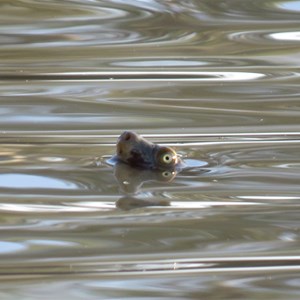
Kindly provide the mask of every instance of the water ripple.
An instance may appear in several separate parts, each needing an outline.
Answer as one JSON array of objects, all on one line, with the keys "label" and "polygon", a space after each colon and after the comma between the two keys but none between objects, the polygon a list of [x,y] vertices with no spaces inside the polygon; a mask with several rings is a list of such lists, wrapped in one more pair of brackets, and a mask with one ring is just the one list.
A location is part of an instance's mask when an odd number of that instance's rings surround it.
[{"label": "water ripple", "polygon": [[[0,188],[1,236],[0,247],[2,284],[0,298],[17,299],[22,295],[34,299],[48,294],[53,298],[79,299],[164,298],[223,299],[299,298],[299,160],[300,129],[299,82],[299,1],[259,0],[186,1],[80,0],[60,1],[17,0],[1,2],[0,19],[0,128]],[[114,154],[117,138],[124,129],[134,130],[154,142],[174,147],[185,160],[187,167],[163,181],[139,169],[120,177],[115,166],[107,165],[104,158]],[[123,189],[124,182],[132,184],[132,189]]]},{"label": "water ripple", "polygon": [[228,24],[240,23],[238,24],[247,23],[257,24],[261,23],[266,24],[287,24],[292,22],[297,23],[299,22],[298,13],[297,15],[299,2],[297,1],[278,1],[268,0],[263,2],[259,0],[249,1],[237,1],[225,0],[217,3],[206,0],[201,2],[201,6],[206,14],[201,12],[199,3],[194,14],[196,18],[205,20],[207,22],[211,22],[215,24],[223,22]]},{"label": "water ripple", "polygon": [[143,81],[149,82],[150,81],[212,81],[210,82],[219,81],[244,81],[260,79],[265,77],[265,74],[253,72],[219,72],[211,71],[213,72],[193,71],[130,71],[125,72],[73,72],[53,74],[49,73],[29,74],[6,74],[0,75],[0,79],[5,80],[47,80],[67,80],[72,81],[77,80],[81,81],[86,80],[90,81],[94,80],[109,81],[114,81],[114,80],[130,82]]},{"label": "water ripple", "polygon": [[275,44],[280,48],[285,48],[289,45],[286,44],[281,44],[280,46],[278,42],[283,41],[295,42],[294,45],[296,46],[298,43],[300,39],[300,32],[298,31],[284,31],[278,32],[263,30],[252,30],[254,31],[242,32],[238,32],[230,33],[227,35],[230,40],[238,42],[248,43],[263,45],[271,44]]},{"label": "water ripple", "polygon": [[292,41],[296,42],[300,42],[300,31],[295,31],[291,32],[280,32],[269,34],[269,38],[274,39],[276,41],[287,41],[292,42]]}]

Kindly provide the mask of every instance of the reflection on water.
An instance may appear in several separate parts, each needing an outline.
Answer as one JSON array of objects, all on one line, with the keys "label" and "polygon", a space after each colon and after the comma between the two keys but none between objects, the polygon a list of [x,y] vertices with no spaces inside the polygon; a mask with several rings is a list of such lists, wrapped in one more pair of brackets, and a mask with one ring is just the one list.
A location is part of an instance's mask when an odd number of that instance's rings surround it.
[{"label": "reflection on water", "polygon": [[22,189],[33,188],[37,189],[41,188],[58,189],[73,189],[77,187],[71,183],[66,182],[48,177],[44,177],[32,175],[22,174],[0,174],[0,188],[5,188]]},{"label": "reflection on water", "polygon": [[[299,188],[300,172],[299,145],[300,141],[299,112],[299,1],[208,1],[100,1],[65,1],[15,0],[1,2],[0,7],[0,166],[0,215],[1,299],[54,299],[153,299],[299,299]],[[177,173],[156,172],[133,169],[121,164],[108,165],[104,158],[114,154],[116,137],[125,129],[137,131],[154,142],[172,146],[184,157],[187,167]]]},{"label": "reflection on water", "polygon": [[172,171],[166,170],[142,170],[138,168],[134,168],[122,163],[117,162],[114,167],[114,175],[119,185],[122,192],[126,194],[134,194],[138,193],[143,184],[149,181],[171,182],[176,176],[177,172],[176,170],[170,170]]}]

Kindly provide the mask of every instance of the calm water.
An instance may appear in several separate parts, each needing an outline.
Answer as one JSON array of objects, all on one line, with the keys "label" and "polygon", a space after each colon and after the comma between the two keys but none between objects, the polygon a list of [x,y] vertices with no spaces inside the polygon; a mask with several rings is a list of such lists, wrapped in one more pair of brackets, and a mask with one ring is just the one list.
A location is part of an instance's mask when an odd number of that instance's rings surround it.
[{"label": "calm water", "polygon": [[[300,1],[244,0],[204,1],[190,0],[125,1],[75,0],[62,1],[8,0],[0,2],[0,165],[0,299],[10,299],[290,299],[300,299],[300,89]],[[109,165],[106,160],[115,152],[116,137],[125,129],[134,130],[155,142],[173,146],[185,158],[188,168],[177,174],[156,173]]]}]

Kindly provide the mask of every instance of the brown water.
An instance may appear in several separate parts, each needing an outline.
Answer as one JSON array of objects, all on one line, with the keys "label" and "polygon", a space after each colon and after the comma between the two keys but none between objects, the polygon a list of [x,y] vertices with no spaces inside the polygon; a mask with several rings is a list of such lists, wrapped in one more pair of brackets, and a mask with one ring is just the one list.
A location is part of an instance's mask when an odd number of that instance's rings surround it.
[{"label": "brown water", "polygon": [[[300,133],[300,1],[245,0],[203,1],[124,1],[76,0],[70,1],[9,0],[0,2],[0,136],[1,140],[0,159],[0,299],[279,299],[300,299],[300,160],[299,155]],[[178,174],[156,173],[112,166],[106,160],[114,153],[117,136],[125,129],[134,130],[155,142],[174,146],[185,159],[188,167]]]}]

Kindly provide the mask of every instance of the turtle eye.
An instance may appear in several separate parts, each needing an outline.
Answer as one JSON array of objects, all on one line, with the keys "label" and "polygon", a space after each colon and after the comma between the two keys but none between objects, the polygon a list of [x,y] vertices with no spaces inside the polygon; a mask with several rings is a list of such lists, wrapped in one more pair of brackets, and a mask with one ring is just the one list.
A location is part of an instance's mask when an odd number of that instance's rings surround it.
[{"label": "turtle eye", "polygon": [[177,162],[177,155],[175,151],[170,148],[166,147],[161,147],[163,148],[160,148],[157,154],[157,157],[158,163],[162,165],[163,166],[174,166]]},{"label": "turtle eye", "polygon": [[163,155],[162,158],[162,162],[166,164],[170,164],[172,162],[173,158],[173,155],[172,157],[171,153],[167,153]]}]

